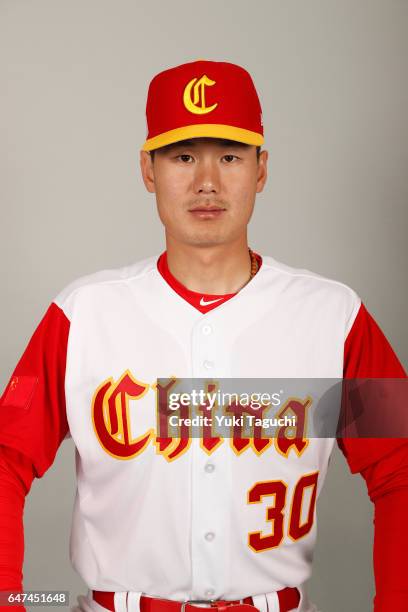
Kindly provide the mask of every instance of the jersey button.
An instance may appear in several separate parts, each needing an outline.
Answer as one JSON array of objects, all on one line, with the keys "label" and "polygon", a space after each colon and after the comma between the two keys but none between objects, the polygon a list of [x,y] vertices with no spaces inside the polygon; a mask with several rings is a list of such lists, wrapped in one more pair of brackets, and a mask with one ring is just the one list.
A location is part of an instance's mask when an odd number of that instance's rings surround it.
[{"label": "jersey button", "polygon": [[210,463],[209,463],[205,465],[205,468],[204,468],[207,473],[212,473],[215,469],[215,468],[214,464]]},{"label": "jersey button", "polygon": [[213,362],[209,360],[205,360],[203,363],[203,364],[206,369],[210,369],[212,368],[214,364]]},{"label": "jersey button", "polygon": [[203,334],[208,335],[211,333],[212,329],[213,328],[209,325],[204,325],[202,328],[202,330]]},{"label": "jersey button", "polygon": [[211,541],[215,538],[215,534],[212,532],[207,532],[204,537],[205,537],[206,541]]}]

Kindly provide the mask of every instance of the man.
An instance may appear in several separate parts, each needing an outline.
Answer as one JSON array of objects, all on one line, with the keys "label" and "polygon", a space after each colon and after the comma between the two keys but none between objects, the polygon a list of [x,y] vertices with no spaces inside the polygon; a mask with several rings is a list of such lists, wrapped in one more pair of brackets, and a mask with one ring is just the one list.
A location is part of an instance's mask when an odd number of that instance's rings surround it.
[{"label": "man", "polygon": [[[277,437],[243,436],[241,428],[222,438],[201,427],[199,437],[169,434],[160,411],[181,379],[357,378],[362,377],[406,378],[406,373],[385,337],[357,294],[347,286],[304,269],[295,269],[250,249],[246,237],[256,197],[266,183],[268,152],[259,150],[264,141],[261,106],[249,72],[232,63],[198,60],[160,72],[150,83],[146,108],[148,132],[139,160],[146,190],[155,194],[159,215],[165,229],[166,249],[160,254],[118,269],[100,271],[73,281],[56,296],[33,335],[1,398],[1,474],[4,497],[2,517],[9,511],[9,561],[0,588],[21,590],[23,504],[34,477],[41,477],[51,465],[61,441],[71,435],[76,447],[78,485],[71,532],[71,562],[89,587],[88,595],[78,597],[82,611],[188,612],[208,606],[232,612],[315,611],[304,586],[309,576],[316,532],[315,509],[334,442],[334,438],[307,438],[305,425],[292,436],[284,428]],[[396,562],[407,544],[407,534],[394,531],[406,516],[408,448],[403,439],[338,439],[352,471],[363,473],[376,513],[375,532],[376,612],[408,609],[407,578]],[[299,415],[307,404],[295,397]]]}]

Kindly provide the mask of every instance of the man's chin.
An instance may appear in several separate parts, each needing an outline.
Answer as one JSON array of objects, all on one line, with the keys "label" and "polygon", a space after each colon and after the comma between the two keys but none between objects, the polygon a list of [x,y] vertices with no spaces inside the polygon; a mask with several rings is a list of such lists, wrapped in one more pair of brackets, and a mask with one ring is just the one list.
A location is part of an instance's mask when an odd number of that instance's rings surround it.
[{"label": "man's chin", "polygon": [[228,241],[224,238],[211,236],[205,236],[207,237],[199,236],[201,237],[192,238],[184,242],[190,246],[201,248],[205,248],[219,246],[226,243]]}]

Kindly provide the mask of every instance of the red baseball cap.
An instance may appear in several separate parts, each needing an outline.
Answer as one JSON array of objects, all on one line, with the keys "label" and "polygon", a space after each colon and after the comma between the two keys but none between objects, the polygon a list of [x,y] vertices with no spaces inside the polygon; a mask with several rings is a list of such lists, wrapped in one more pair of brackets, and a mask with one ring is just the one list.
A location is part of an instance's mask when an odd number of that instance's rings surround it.
[{"label": "red baseball cap", "polygon": [[261,105],[251,76],[244,68],[232,63],[200,59],[161,71],[151,80],[148,91],[146,107],[147,135],[142,150],[149,151],[185,139],[199,137],[209,137],[229,139],[257,146],[262,145],[264,141]]}]

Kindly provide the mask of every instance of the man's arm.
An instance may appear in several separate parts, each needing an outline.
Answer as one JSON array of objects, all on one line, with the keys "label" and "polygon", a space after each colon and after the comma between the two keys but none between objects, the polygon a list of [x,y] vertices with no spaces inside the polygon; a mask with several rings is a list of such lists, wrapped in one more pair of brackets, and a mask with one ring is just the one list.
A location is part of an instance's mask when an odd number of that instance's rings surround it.
[{"label": "man's arm", "polygon": [[376,596],[374,601],[376,612],[390,611],[397,612],[408,609],[408,585],[407,576],[408,538],[406,526],[408,503],[408,445],[404,444],[371,466],[362,470],[362,474],[366,481],[369,495],[375,507],[374,522],[375,527],[374,538],[374,567],[377,578]]},{"label": "man's arm", "polygon": [[[63,311],[56,303],[52,302],[37,327],[12,374],[0,399],[0,590],[22,590],[22,572],[24,553],[23,515],[25,498],[35,477],[40,478],[52,464],[59,446],[68,433],[65,400],[65,375],[67,348],[70,324]],[[10,607],[0,606],[1,609],[10,611]]]},{"label": "man's arm", "polygon": [[[338,444],[346,458],[352,473],[360,472],[365,479],[369,495],[374,504],[374,545],[373,549],[376,590],[374,601],[374,612],[406,612],[408,608],[408,575],[404,569],[407,565],[408,557],[408,532],[404,527],[408,504],[408,440],[401,438],[339,438]],[[344,352],[344,378],[407,378],[406,373],[387,339],[374,319],[362,303],[345,343]]]},{"label": "man's arm", "polygon": [[[23,590],[22,579],[22,569],[24,557],[24,540],[23,517],[25,498],[29,491],[35,475],[31,461],[21,453],[9,447],[0,446],[0,575],[0,591],[19,591]],[[8,606],[6,610],[23,610],[22,606]]]}]

